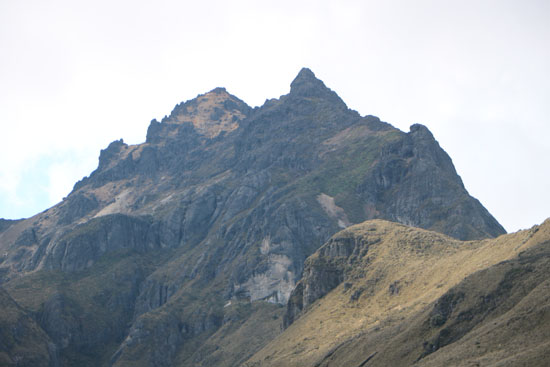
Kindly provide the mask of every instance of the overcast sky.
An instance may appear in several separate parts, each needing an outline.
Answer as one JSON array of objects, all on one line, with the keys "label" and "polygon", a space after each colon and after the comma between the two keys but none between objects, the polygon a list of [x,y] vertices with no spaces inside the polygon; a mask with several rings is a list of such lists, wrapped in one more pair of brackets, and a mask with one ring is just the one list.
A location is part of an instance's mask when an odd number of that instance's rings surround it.
[{"label": "overcast sky", "polygon": [[470,194],[479,199],[509,232],[531,227],[550,216],[550,0],[486,1],[420,1],[176,1],[55,1],[0,0],[0,218],[28,217],[55,204],[70,192],[75,182],[95,170],[100,150],[117,138],[133,144],[144,142],[149,120],[169,114],[175,105],[221,85],[253,107],[289,92],[289,85],[302,66],[307,66],[352,108],[363,115],[372,114],[407,132],[412,123],[424,123],[450,155]]}]

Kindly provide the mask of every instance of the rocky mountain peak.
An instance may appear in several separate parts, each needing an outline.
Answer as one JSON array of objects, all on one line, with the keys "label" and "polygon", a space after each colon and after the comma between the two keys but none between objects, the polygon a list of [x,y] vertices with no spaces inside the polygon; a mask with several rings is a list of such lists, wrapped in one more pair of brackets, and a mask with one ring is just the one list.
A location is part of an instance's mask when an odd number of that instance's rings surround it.
[{"label": "rocky mountain peak", "polygon": [[316,77],[312,70],[306,67],[305,67],[300,70],[298,74],[291,84],[291,85],[295,85],[306,82],[315,82],[320,83],[324,85],[322,81],[316,78]]},{"label": "rocky mountain peak", "polygon": [[174,110],[169,118],[169,123],[181,123],[190,122],[198,133],[209,138],[213,138],[217,136],[222,132],[229,132],[234,130],[239,126],[239,122],[245,118],[249,108],[245,103],[230,94],[223,88],[217,88],[205,94],[199,96],[195,99],[179,105]]},{"label": "rocky mountain peak", "polygon": [[[302,69],[291,85],[291,93],[253,109],[221,87],[177,105],[163,121],[152,120],[144,144],[129,145],[118,139],[101,152],[97,169],[77,184],[71,194],[58,205],[29,219],[16,222],[0,221],[0,284],[16,302],[40,317],[40,325],[59,349],[60,366],[89,359],[91,366],[109,360],[114,367],[131,365],[150,366],[195,365],[237,366],[240,359],[274,336],[282,308],[272,303],[285,304],[303,271],[305,259],[342,228],[371,219],[384,219],[434,230],[466,240],[496,236],[504,232],[496,220],[465,189],[450,160],[426,128],[415,124],[407,134],[371,116],[363,117],[353,111],[309,69]],[[233,345],[225,350],[237,351],[233,360],[220,352],[208,364],[210,346],[222,344],[209,337],[248,324],[255,334],[241,329],[237,332],[258,341],[247,353]],[[197,354],[186,346],[197,345]],[[109,356],[118,344],[118,352]]]},{"label": "rocky mountain peak", "polygon": [[171,135],[177,134],[178,128],[174,125],[183,125],[188,124],[192,126],[196,133],[203,136],[211,139],[216,137],[223,132],[230,132],[236,129],[241,121],[246,117],[251,109],[248,105],[241,100],[227,92],[225,88],[218,87],[207,93],[198,96],[194,99],[178,104],[171,113],[170,116],[164,118],[160,124],[155,120],[152,121],[152,130],[148,132],[148,136],[147,141],[157,141]]},{"label": "rocky mountain peak", "polygon": [[410,126],[410,133],[414,135],[414,136],[421,137],[428,140],[434,140],[433,134],[431,133],[427,127],[421,124],[416,123]]},{"label": "rocky mountain peak", "polygon": [[302,68],[301,70],[291,84],[290,96],[296,96],[309,98],[320,97],[331,97],[338,96],[332,91],[326,87],[323,81],[319,80],[312,71],[308,68]]}]

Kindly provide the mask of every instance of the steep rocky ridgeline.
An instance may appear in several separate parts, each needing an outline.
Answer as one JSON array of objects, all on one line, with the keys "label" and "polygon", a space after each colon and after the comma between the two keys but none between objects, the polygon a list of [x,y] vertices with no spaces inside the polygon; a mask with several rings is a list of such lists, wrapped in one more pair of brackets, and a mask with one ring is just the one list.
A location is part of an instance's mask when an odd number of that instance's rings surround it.
[{"label": "steep rocky ridgeline", "polygon": [[488,240],[462,242],[437,233],[379,220],[374,220],[350,227],[335,235],[306,261],[304,275],[291,295],[284,318],[286,330],[242,366],[263,366],[421,366],[468,365],[512,366],[522,365],[547,366],[550,359],[548,345],[550,341],[550,276],[550,220],[530,229]]},{"label": "steep rocky ridgeline", "polygon": [[[59,350],[60,365],[106,363],[118,366],[221,365],[236,365],[273,337],[272,323],[259,320],[267,315],[280,324],[283,308],[302,273],[305,259],[337,231],[368,219],[380,218],[434,230],[461,239],[477,239],[498,236],[505,231],[477,200],[469,196],[447,155],[425,126],[415,124],[407,134],[372,116],[363,116],[347,108],[344,102],[309,70],[304,68],[292,83],[290,93],[253,109],[221,87],[177,106],[167,118],[151,121],[144,144],[128,145],[119,139],[100,152],[98,168],[75,185],[73,191],[59,204],[25,221],[0,221],[0,280],[17,303],[33,314]],[[245,334],[244,330],[257,332],[256,344],[228,340]],[[100,333],[96,327],[110,323],[117,326]],[[44,290],[31,286],[30,279],[44,285]],[[235,345],[240,345],[246,353],[234,353]],[[51,320],[63,320],[58,329]],[[105,280],[109,273],[115,281]],[[26,292],[34,292],[32,300]]]}]

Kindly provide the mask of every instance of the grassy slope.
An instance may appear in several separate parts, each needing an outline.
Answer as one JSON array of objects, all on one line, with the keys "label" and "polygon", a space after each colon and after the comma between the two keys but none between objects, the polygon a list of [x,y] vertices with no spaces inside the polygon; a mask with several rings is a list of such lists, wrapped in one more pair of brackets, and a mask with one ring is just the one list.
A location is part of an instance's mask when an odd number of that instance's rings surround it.
[{"label": "grassy slope", "polygon": [[[416,320],[425,320],[429,315],[435,302],[450,289],[463,281],[467,276],[505,260],[515,258],[520,252],[550,239],[550,221],[532,229],[498,237],[492,240],[461,242],[433,232],[410,228],[383,221],[370,221],[348,228],[336,236],[359,238],[368,238],[373,244],[366,255],[351,264],[343,283],[311,306],[296,322],[247,362],[244,366],[272,366],[359,365],[372,357],[365,365],[410,365],[423,353],[423,347],[403,339],[400,343],[391,343],[399,334],[414,339],[416,334],[402,334]],[[442,365],[446,347],[426,357],[426,365]],[[499,281],[498,275],[493,274],[477,285],[482,288]],[[502,335],[511,334],[505,325],[501,327]],[[540,355],[544,349],[541,345],[534,345],[541,350],[532,356]],[[315,263],[318,252],[308,260]],[[354,294],[361,294],[357,301],[352,300]],[[533,294],[523,302],[538,298]],[[392,286],[399,289],[398,293],[390,291]],[[537,288],[532,291],[541,293],[542,289]],[[381,353],[372,356],[376,351]]]}]

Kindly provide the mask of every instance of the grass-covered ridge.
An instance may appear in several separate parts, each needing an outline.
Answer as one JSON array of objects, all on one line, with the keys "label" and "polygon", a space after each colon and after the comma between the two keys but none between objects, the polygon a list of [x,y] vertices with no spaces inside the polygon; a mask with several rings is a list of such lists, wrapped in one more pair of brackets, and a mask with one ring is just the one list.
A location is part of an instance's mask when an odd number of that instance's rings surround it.
[{"label": "grass-covered ridge", "polygon": [[[300,289],[315,288],[315,270],[333,266],[340,269],[344,278],[339,285],[305,308],[301,316],[280,335],[247,362],[243,366],[298,366],[359,365],[371,356],[368,366],[409,365],[416,361],[420,365],[442,365],[448,363],[450,356],[469,356],[473,362],[486,355],[487,360],[502,360],[513,355],[518,348],[503,341],[486,345],[485,349],[468,354],[461,345],[467,342],[468,329],[461,334],[451,327],[447,319],[458,325],[468,312],[474,312],[470,318],[481,317],[492,311],[491,307],[477,308],[475,294],[489,292],[488,297],[497,297],[513,288],[514,292],[498,301],[492,307],[501,307],[507,296],[521,299],[521,285],[516,284],[514,279],[524,279],[535,268],[528,264],[527,258],[544,259],[529,252],[547,251],[550,240],[550,221],[531,229],[489,240],[462,242],[437,233],[377,220],[353,226],[339,233],[307,260],[304,278]],[[447,344],[458,343],[456,352],[436,351],[444,346],[445,327],[456,337]],[[525,342],[527,348],[539,348],[549,342],[550,336],[538,334],[531,342]],[[458,296],[447,296],[465,312],[452,314],[452,307],[438,306],[438,302],[443,302],[448,291]],[[526,281],[530,284],[548,284],[541,266],[536,280]],[[550,304],[548,297],[539,298],[541,311]],[[418,325],[418,331],[405,334],[409,325]],[[550,318],[541,313],[539,320],[547,325]],[[425,352],[429,343],[435,346],[433,355]],[[512,264],[515,260],[518,265],[493,267],[502,262]],[[510,333],[502,323],[500,333]],[[534,365],[542,366],[540,358]],[[497,352],[492,358],[489,353]]]}]

